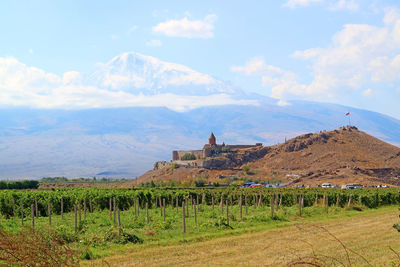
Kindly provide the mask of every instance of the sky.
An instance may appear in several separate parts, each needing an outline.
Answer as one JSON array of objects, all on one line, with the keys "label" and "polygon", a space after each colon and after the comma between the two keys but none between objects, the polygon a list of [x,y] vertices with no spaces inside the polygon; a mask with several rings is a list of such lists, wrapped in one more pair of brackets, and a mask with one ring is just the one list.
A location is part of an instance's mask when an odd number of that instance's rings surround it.
[{"label": "sky", "polygon": [[[106,103],[110,98],[118,102],[122,99],[133,98],[125,104],[137,105],[139,95],[129,94],[121,88],[104,88],[98,84],[78,83],[79,77],[95,72],[113,58],[126,52],[134,52],[153,57],[162,61],[176,63],[223,81],[227,81],[247,92],[252,92],[276,98],[279,106],[291,105],[291,100],[306,100],[336,103],[380,112],[400,119],[400,109],[398,105],[400,97],[400,2],[393,0],[325,0],[208,1],[16,1],[5,0],[0,2],[0,105],[32,106],[42,108],[53,108],[45,102],[57,103],[57,107],[66,107],[74,99],[95,99],[82,102],[81,108],[100,107],[89,103]],[[187,102],[193,101],[202,102],[192,96],[181,99]],[[42,99],[33,106],[31,99]],[[156,101],[151,97],[144,101]]]}]

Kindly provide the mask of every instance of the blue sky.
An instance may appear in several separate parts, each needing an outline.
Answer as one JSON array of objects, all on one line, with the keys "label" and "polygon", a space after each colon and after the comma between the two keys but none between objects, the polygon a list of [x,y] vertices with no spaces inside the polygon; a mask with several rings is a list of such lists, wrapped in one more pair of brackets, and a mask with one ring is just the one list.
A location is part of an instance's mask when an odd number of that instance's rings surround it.
[{"label": "blue sky", "polygon": [[[67,72],[92,73],[99,65],[124,52],[131,51],[154,57],[164,61],[178,63],[225,81],[229,81],[249,92],[255,92],[279,99],[280,106],[290,104],[290,100],[297,99],[330,102],[373,110],[393,116],[400,119],[398,104],[400,97],[400,8],[399,1],[359,0],[211,1],[9,1],[0,1],[0,103],[5,104],[13,98],[33,94],[36,90],[27,93],[32,75],[42,75],[33,82],[39,87],[42,80],[47,91]],[[12,81],[2,82],[2,75],[14,75]],[[20,88],[18,95],[14,92],[10,93],[12,85]],[[27,71],[20,68],[34,68]]]}]

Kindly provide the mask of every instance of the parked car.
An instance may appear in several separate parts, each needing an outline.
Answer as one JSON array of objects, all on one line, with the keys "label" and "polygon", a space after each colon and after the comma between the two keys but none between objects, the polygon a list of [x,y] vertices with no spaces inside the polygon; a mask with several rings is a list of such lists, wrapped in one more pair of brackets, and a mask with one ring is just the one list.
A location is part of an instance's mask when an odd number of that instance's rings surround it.
[{"label": "parked car", "polygon": [[252,187],[250,186],[258,183],[253,182],[245,182],[242,187]]},{"label": "parked car", "polygon": [[320,186],[323,188],[330,188],[333,186],[329,183],[324,183]]},{"label": "parked car", "polygon": [[360,184],[349,184],[347,185],[342,185],[342,189],[356,189],[361,188],[364,186]]},{"label": "parked car", "polygon": [[262,185],[260,184],[253,184],[249,186],[251,187],[249,188],[255,188],[262,187]]}]

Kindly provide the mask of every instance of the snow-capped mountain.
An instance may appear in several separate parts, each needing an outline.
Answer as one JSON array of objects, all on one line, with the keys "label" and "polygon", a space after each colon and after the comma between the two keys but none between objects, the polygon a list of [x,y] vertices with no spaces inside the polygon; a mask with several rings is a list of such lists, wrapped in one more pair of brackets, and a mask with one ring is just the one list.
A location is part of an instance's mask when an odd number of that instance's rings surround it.
[{"label": "snow-capped mountain", "polygon": [[46,176],[66,176],[70,177],[102,175],[124,177],[134,177],[153,167],[154,160],[171,160],[171,149],[197,149],[203,146],[211,132],[215,133],[218,140],[230,144],[252,144],[258,142],[271,145],[303,133],[335,129],[347,123],[346,112],[352,113],[352,123],[367,133],[396,145],[400,145],[400,121],[379,113],[332,104],[301,101],[292,101],[290,106],[278,106],[275,99],[255,94],[247,94],[227,83],[179,64],[164,62],[156,58],[135,53],[124,53],[103,64],[91,75],[72,71],[60,76],[26,65],[13,58],[0,59],[0,179],[12,178],[36,178]]},{"label": "snow-capped mountain", "polygon": [[165,94],[166,93],[179,95],[198,96],[217,94],[237,94],[238,90],[233,88],[229,83],[220,81],[209,75],[198,72],[180,64],[165,62],[153,57],[131,52],[126,52],[115,57],[108,62],[100,66],[100,69],[96,71],[87,78],[87,84],[114,91],[123,91],[136,94],[141,93],[147,95]]}]

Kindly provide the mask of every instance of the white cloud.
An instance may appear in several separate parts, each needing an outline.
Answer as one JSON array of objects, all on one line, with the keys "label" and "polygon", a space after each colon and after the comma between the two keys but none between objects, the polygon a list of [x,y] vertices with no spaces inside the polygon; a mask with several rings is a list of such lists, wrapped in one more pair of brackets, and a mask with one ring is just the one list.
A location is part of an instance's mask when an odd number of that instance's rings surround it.
[{"label": "white cloud", "polygon": [[365,90],[364,90],[362,94],[364,94],[362,95],[367,97],[371,95],[373,91],[369,88]]},{"label": "white cloud", "polygon": [[399,80],[400,60],[399,51],[400,41],[400,16],[394,15],[399,11],[391,9],[387,11],[384,19],[385,25],[380,27],[363,24],[353,24],[345,25],[343,30],[337,33],[332,39],[332,44],[326,48],[318,48],[295,52],[294,55],[300,58],[311,60],[313,64],[314,81],[310,84],[311,90],[316,92],[320,91],[324,88],[332,93],[341,87],[357,89],[367,82],[393,82]]},{"label": "white cloud", "polygon": [[150,47],[158,47],[162,46],[162,42],[159,40],[151,40],[147,42],[146,41],[146,45]]},{"label": "white cloud", "polygon": [[253,59],[244,66],[240,67],[232,67],[232,71],[239,71],[249,75],[256,75],[261,76],[262,84],[272,88],[272,96],[284,100],[295,98],[300,98],[313,100],[334,101],[347,94],[349,90],[365,95],[371,95],[373,88],[362,92],[361,88],[379,83],[388,90],[395,90],[396,85],[400,80],[400,10],[391,8],[386,10],[383,20],[383,26],[375,26],[363,24],[349,24],[344,26],[342,30],[333,36],[331,44],[324,48],[320,47],[295,52],[292,56],[311,62],[312,78],[308,84],[300,83],[294,73],[279,68],[275,66],[266,65],[264,61],[259,59]]},{"label": "white cloud", "polygon": [[248,75],[257,75],[261,76],[262,81],[262,85],[267,87],[271,87],[271,96],[280,99],[277,105],[288,105],[288,102],[284,100],[289,96],[293,95],[300,96],[304,96],[306,93],[306,86],[302,85],[297,82],[298,78],[295,74],[289,71],[282,70],[281,68],[266,64],[264,60],[260,58],[254,58],[246,63],[245,66],[234,66],[230,69],[235,72],[242,72]]},{"label": "white cloud", "polygon": [[355,11],[359,9],[359,4],[354,0],[338,0],[337,2],[331,3],[329,8],[333,10],[345,9]]},{"label": "white cloud", "polygon": [[213,32],[214,28],[214,24],[217,18],[216,14],[210,14],[205,17],[204,20],[190,20],[186,17],[180,20],[168,20],[164,22],[160,23],[152,28],[153,32],[163,34],[167,36],[173,37],[194,38],[211,38],[214,36]]},{"label": "white cloud", "polygon": [[[201,96],[180,95],[171,93],[164,93],[149,95],[145,95],[141,93],[133,93],[119,89],[119,87],[132,80],[126,81],[126,77],[122,75],[113,74],[113,77],[106,77],[104,81],[108,81],[115,90],[110,90],[96,86],[95,83],[89,83],[84,81],[85,79],[81,73],[74,71],[65,72],[61,77],[55,74],[49,73],[37,68],[27,66],[14,58],[0,58],[0,106],[26,106],[36,108],[55,108],[70,109],[93,108],[108,108],[138,106],[143,107],[153,107],[164,106],[176,111],[183,111],[203,106],[211,106],[232,104],[243,105],[257,105],[258,101],[237,99],[228,94],[222,93],[217,93]],[[136,82],[140,84],[140,77],[136,77]],[[182,79],[191,79],[189,74]],[[192,79],[205,79],[197,76]]]},{"label": "white cloud", "polygon": [[325,6],[330,10],[342,10],[340,9],[350,10],[354,11],[359,9],[359,7],[358,0],[289,0],[282,6],[294,9],[295,8],[310,6],[314,4],[320,4]]},{"label": "white cloud", "polygon": [[306,6],[316,3],[319,3],[323,1],[324,0],[289,0],[283,5],[286,7],[290,8],[294,8]]},{"label": "white cloud", "polygon": [[282,107],[286,106],[290,106],[291,104],[288,102],[284,100],[280,99],[277,103],[278,106],[284,106]]}]

